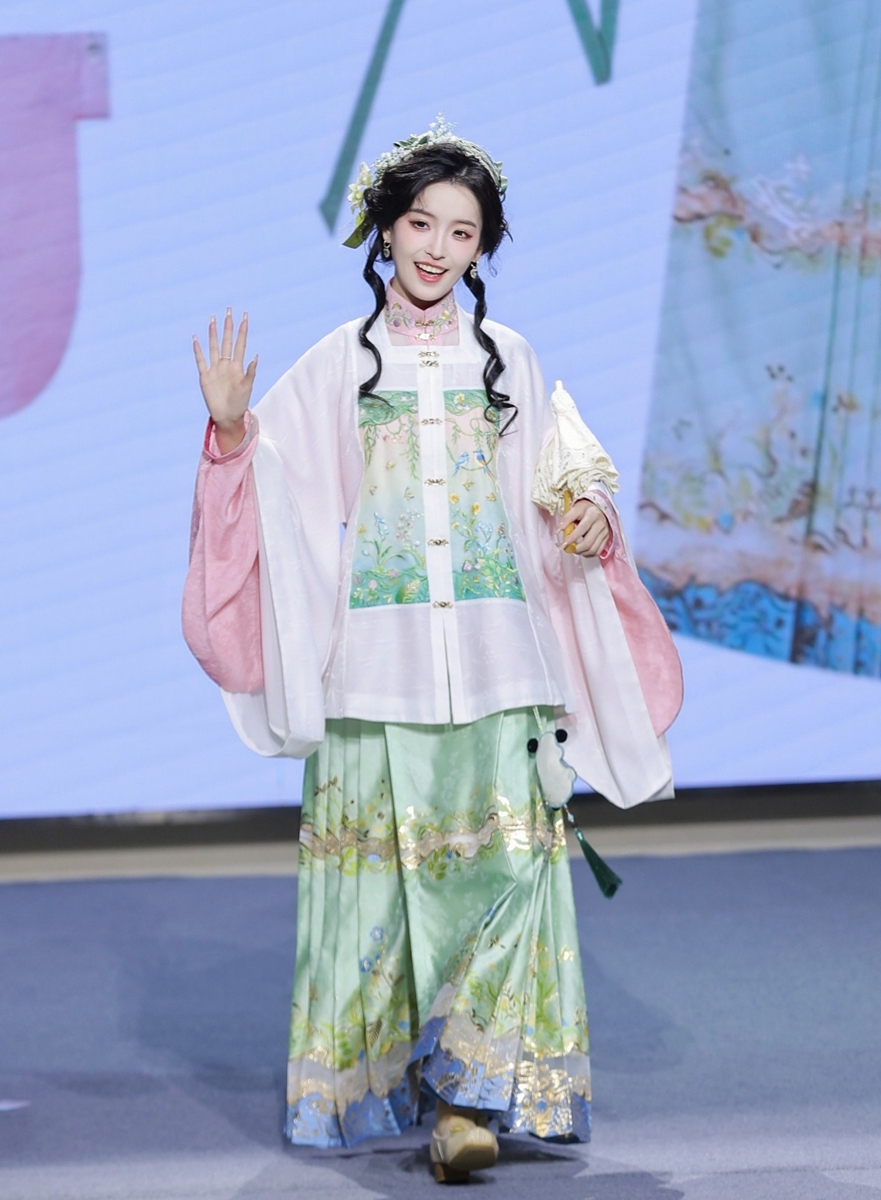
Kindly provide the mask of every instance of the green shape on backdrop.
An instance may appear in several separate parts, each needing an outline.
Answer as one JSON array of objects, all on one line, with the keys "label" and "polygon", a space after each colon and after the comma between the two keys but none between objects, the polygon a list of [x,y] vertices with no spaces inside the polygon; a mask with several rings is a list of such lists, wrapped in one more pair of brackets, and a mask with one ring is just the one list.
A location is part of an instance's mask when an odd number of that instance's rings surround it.
[{"label": "green shape on backdrop", "polygon": [[[326,193],[318,206],[331,233],[335,227],[348,183],[352,176],[357,153],[366,127],[405,0],[390,0],[384,18]],[[601,0],[599,29],[595,26],[585,0],[567,0],[595,82],[598,86],[611,80],[613,48],[616,34],[619,0]],[[357,246],[364,239],[353,236],[343,244]]]},{"label": "green shape on backdrop", "polygon": [[585,0],[567,0],[574,21],[596,84],[601,85],[610,81],[612,70],[612,61],[618,14],[619,0],[602,0],[601,4],[599,30],[594,24]]},{"label": "green shape on backdrop", "polygon": [[340,151],[338,155],[327,191],[318,206],[331,233],[335,225],[348,183],[352,175],[355,160],[404,4],[404,0],[390,0]]}]

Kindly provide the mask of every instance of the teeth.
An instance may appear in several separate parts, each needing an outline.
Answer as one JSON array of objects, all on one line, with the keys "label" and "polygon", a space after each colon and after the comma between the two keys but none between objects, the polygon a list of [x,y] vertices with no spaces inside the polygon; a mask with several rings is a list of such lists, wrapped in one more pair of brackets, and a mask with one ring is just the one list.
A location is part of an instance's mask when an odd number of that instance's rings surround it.
[{"label": "teeth", "polygon": [[444,269],[430,266],[423,264],[416,264],[419,269],[426,273],[437,275],[442,274]]}]

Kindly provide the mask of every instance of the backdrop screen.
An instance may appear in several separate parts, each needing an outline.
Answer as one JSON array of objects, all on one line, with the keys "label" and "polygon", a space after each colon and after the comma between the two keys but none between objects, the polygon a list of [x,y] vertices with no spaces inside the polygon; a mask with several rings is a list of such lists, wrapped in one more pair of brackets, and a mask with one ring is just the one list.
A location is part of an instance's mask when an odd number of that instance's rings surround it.
[{"label": "backdrop screen", "polygon": [[237,742],[217,692],[183,646],[179,616],[193,483],[205,422],[189,341],[215,311],[249,309],[260,393],[325,332],[370,308],[359,252],[340,247],[350,228],[344,185],[394,140],[425,128],[439,111],[505,163],[513,241],[504,247],[488,290],[490,315],[520,331],[535,347],[550,383],[561,377],[622,473],[621,507],[643,576],[676,634],[686,674],[686,706],[669,739],[680,785],[881,777],[881,408],[881,198],[878,113],[881,88],[881,9],[871,0],[452,0],[336,0],[123,2],[119,0],[0,2],[0,814],[8,816],[264,804],[298,799],[301,763],[258,759]]}]

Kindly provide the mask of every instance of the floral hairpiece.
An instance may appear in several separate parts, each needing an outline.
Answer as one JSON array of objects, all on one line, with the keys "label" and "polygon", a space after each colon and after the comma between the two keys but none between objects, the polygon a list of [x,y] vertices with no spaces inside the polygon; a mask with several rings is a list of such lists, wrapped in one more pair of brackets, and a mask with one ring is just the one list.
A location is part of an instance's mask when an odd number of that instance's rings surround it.
[{"label": "floral hairpiece", "polygon": [[352,213],[355,217],[355,227],[352,233],[342,244],[355,249],[364,242],[370,231],[364,198],[367,189],[377,185],[389,169],[403,162],[416,152],[424,148],[439,145],[450,145],[468,155],[486,169],[493,179],[503,199],[509,182],[502,172],[502,163],[494,161],[483,148],[474,143],[458,137],[453,131],[454,127],[445,120],[443,114],[439,114],[436,120],[430,123],[428,131],[394,143],[393,149],[380,155],[371,166],[363,162],[356,180],[350,184],[348,198]]}]

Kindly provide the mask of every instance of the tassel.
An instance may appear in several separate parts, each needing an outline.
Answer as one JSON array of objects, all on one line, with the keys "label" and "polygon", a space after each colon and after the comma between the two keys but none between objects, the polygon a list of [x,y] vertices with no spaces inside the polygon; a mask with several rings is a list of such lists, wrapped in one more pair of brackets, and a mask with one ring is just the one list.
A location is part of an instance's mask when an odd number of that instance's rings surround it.
[{"label": "tassel", "polygon": [[577,824],[567,805],[563,805],[563,811],[572,826],[585,858],[592,871],[600,889],[606,898],[613,898],[623,881],[599,855],[587,841]]}]

